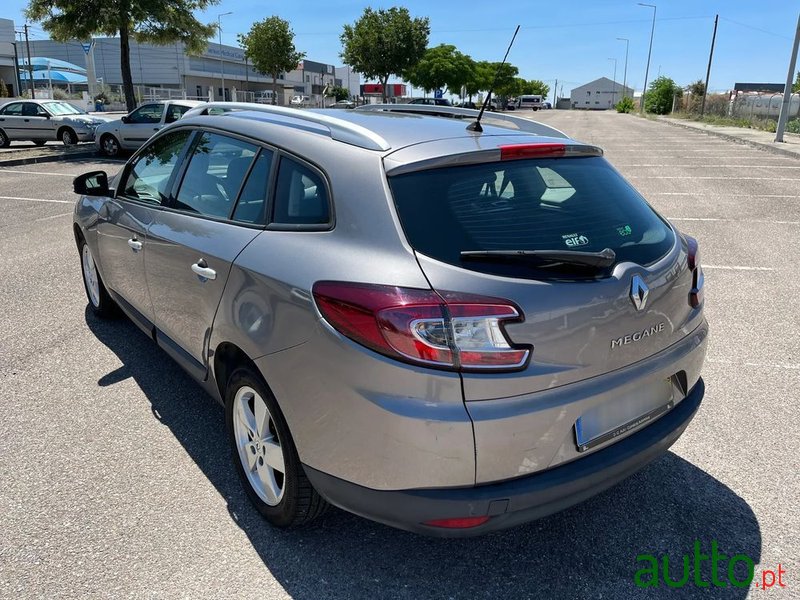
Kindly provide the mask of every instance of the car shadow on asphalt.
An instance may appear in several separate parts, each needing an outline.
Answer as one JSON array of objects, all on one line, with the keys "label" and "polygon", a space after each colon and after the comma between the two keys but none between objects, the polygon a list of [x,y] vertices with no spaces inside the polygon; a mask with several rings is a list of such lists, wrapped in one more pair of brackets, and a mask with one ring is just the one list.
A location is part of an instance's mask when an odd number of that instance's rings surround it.
[{"label": "car shadow on asphalt", "polygon": [[[86,308],[86,322],[97,338],[117,355],[123,365],[100,379],[98,385],[107,387],[131,377],[149,400],[154,418],[165,424],[227,502],[230,516],[246,534],[268,570],[292,598],[311,600],[326,598],[684,598],[706,592],[719,599],[744,599],[760,578],[760,570],[748,587],[727,586],[701,590],[695,581],[693,543],[699,541],[702,554],[710,554],[712,541],[726,558],[742,553],[758,564],[761,552],[761,534],[757,518],[745,500],[712,476],[670,452],[621,484],[564,512],[512,529],[476,538],[452,540],[428,538],[378,524],[335,509],[305,528],[285,532],[270,527],[249,503],[236,476],[224,432],[224,410],[127,319],[100,321]],[[659,586],[640,590],[633,581],[637,570],[651,567],[636,555],[669,556],[671,579],[680,580],[683,556],[687,554],[692,575],[682,588],[667,587],[661,574]],[[701,560],[700,583],[712,581],[710,559]],[[738,561],[732,573],[739,581],[746,579],[746,563]],[[728,562],[721,562],[717,580],[728,582]]]}]

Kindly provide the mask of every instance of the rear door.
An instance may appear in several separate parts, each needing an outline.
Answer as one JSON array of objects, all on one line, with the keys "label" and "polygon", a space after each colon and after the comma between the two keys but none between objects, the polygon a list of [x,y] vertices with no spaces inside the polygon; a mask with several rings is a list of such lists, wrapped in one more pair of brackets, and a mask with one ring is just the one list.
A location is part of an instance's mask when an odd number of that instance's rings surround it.
[{"label": "rear door", "polygon": [[29,139],[24,137],[24,133],[23,129],[24,119],[22,115],[23,107],[24,102],[13,102],[3,106],[0,110],[0,126],[6,134],[10,140]]},{"label": "rear door", "polygon": [[148,231],[147,283],[153,303],[159,343],[199,379],[204,379],[206,371],[207,343],[216,311],[233,262],[239,254],[260,232],[264,221],[267,187],[272,165],[272,152],[249,142],[215,133],[203,132],[195,140],[188,163],[168,210],[160,211]]},{"label": "rear door", "polygon": [[125,123],[121,123],[119,128],[120,136],[120,141],[123,147],[130,149],[134,149],[138,148],[158,131],[163,127],[163,119],[165,108],[164,103],[150,103],[140,107],[128,115]]},{"label": "rear door", "polygon": [[[601,156],[505,160],[407,173],[389,177],[400,221],[428,279],[436,290],[472,293],[508,300],[517,306],[524,321],[505,323],[505,331],[513,343],[533,346],[532,359],[523,371],[496,374],[468,373],[463,374],[465,400],[476,400],[520,395],[586,379],[635,362],[662,350],[685,335],[691,318],[697,314],[687,303],[691,280],[681,239]],[[617,259],[611,267],[596,269],[523,258],[466,258],[461,251],[522,251],[543,250],[597,252],[612,249]]]}]

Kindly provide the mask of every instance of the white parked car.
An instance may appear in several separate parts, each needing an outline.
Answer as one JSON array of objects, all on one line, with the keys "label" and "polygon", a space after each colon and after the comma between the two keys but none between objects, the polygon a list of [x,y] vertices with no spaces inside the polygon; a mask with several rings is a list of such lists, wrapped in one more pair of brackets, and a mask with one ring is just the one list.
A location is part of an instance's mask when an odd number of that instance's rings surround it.
[{"label": "white parked car", "polygon": [[175,100],[148,102],[120,119],[108,122],[98,127],[95,133],[95,143],[99,151],[106,156],[116,156],[123,150],[133,151],[139,148],[156,132],[165,126],[178,120],[190,109],[204,103],[200,101],[182,100]]},{"label": "white parked car", "polygon": [[90,115],[66,101],[49,100],[21,100],[11,101],[0,107],[0,147],[7,147],[11,141],[31,141],[37,145],[43,145],[48,141],[61,141],[66,147],[82,141],[92,141],[95,137],[95,130],[101,124],[105,123],[107,119]]}]

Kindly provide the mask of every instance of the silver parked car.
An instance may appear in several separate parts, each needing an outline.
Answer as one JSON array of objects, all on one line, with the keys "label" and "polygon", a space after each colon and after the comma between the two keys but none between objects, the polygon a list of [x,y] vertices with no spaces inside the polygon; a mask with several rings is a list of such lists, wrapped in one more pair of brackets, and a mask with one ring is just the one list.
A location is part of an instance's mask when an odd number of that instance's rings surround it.
[{"label": "silver parked car", "polygon": [[118,119],[106,123],[99,127],[96,132],[95,143],[98,151],[107,156],[117,156],[123,150],[136,150],[154,134],[165,126],[178,120],[189,110],[204,103],[199,101],[186,100],[153,101],[142,105],[129,114]]},{"label": "silver parked car", "polygon": [[0,106],[0,147],[7,147],[11,141],[31,141],[37,145],[43,145],[48,141],[59,141],[68,146],[81,142],[94,140],[96,128],[107,120],[91,115],[67,102],[55,100],[15,100]]},{"label": "silver parked car", "polygon": [[476,129],[474,110],[407,105],[372,106],[349,111],[292,109],[251,104],[208,104],[154,135],[111,181],[99,170],[75,179],[74,233],[91,310],[103,318],[120,309],[224,406],[233,461],[248,496],[270,523],[283,527],[303,524],[320,514],[329,503],[386,524],[431,535],[475,535],[535,519],[575,504],[621,481],[666,451],[690,423],[705,393],[701,373],[709,330],[703,315],[703,277],[697,243],[655,212],[593,146],[574,141],[555,129],[517,117],[491,114]]}]

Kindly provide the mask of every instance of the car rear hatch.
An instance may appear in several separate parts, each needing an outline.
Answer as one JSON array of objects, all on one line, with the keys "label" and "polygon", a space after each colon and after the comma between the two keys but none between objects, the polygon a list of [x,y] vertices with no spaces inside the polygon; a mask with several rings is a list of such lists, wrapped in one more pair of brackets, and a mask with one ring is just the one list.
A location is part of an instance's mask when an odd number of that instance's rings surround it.
[{"label": "car rear hatch", "polygon": [[384,161],[400,224],[432,288],[445,297],[451,292],[491,297],[516,308],[519,315],[500,324],[511,347],[531,350],[525,363],[461,369],[466,402],[523,395],[580,381],[622,368],[660,352],[691,332],[699,323],[699,312],[689,304],[695,275],[688,265],[689,242],[674,231],[604,159],[599,149],[563,140],[514,135],[473,137],[425,143],[393,152]]}]

